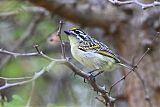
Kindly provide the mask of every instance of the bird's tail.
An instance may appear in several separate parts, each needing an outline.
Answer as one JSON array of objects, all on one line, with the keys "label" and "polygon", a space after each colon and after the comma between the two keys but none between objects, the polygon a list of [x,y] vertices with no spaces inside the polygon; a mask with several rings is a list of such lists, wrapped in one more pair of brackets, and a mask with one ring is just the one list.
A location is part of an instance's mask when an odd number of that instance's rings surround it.
[{"label": "bird's tail", "polygon": [[134,70],[135,68],[135,66],[134,65],[129,63],[128,61],[123,58],[119,56],[117,56],[120,60],[120,62],[118,64],[130,70]]},{"label": "bird's tail", "polygon": [[118,64],[130,70],[134,70],[135,66],[131,65],[132,64],[128,64],[124,63],[126,64],[122,63],[120,63]]}]

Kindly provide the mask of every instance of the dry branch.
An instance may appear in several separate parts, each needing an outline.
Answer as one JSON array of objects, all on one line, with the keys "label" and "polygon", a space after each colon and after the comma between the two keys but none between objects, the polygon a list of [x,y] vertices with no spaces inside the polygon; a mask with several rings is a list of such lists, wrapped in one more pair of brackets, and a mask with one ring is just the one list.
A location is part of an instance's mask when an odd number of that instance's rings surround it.
[{"label": "dry branch", "polygon": [[107,0],[113,4],[122,5],[131,4],[135,4],[139,6],[143,9],[152,8],[150,7],[160,6],[160,2],[156,1],[152,2],[153,3],[149,3],[145,4],[147,3],[142,3],[138,0],[128,0],[124,1],[114,0]]},{"label": "dry branch", "polygon": [[[86,9],[82,11],[78,9],[78,8],[73,5],[75,4],[69,4],[61,3],[60,1],[56,0],[51,1],[41,0],[27,0],[29,1],[35,5],[38,6],[42,7],[46,9],[51,13],[53,13],[73,22],[78,23],[83,26],[89,26],[100,27],[106,29],[106,30],[109,29],[111,24],[116,23],[116,21],[125,21],[128,19],[124,18],[124,19],[120,17],[116,17],[116,20],[114,15],[113,14],[112,18],[107,17],[109,16],[109,15],[102,11],[96,12],[95,11],[90,9],[91,8],[86,8]],[[117,13],[119,14],[116,16],[120,15],[118,11]],[[119,11],[121,10],[116,10]],[[101,17],[96,17],[99,16]]]},{"label": "dry branch", "polygon": [[43,8],[41,7],[37,7],[33,6],[35,7],[31,6],[33,7],[29,6],[31,7],[22,7],[18,9],[13,11],[3,12],[0,13],[0,17],[3,17],[1,18],[6,17],[12,17],[19,14],[26,12],[32,13],[36,14],[34,13],[38,14],[37,13],[39,14],[44,13],[45,15],[49,15],[49,12]]},{"label": "dry branch", "polygon": [[3,54],[11,55],[12,56],[16,58],[16,57],[23,56],[35,56],[40,55],[36,52],[30,53],[20,53],[12,52],[2,49],[0,49],[0,53]]},{"label": "dry branch", "polygon": [[[54,59],[42,53],[44,52],[40,51],[40,52],[39,56],[40,55],[48,60],[52,61],[51,62],[47,67],[42,68],[42,70],[34,74],[32,78],[30,79],[25,80],[20,82],[11,83],[7,83],[7,80],[4,86],[0,87],[0,91],[1,90],[12,87],[26,84],[27,83],[33,82],[34,81],[38,78],[43,75],[45,71],[49,71],[54,64],[63,64],[70,68],[75,74],[80,76],[81,77],[85,78],[90,83],[94,90],[94,91],[98,92],[102,94],[103,98],[105,98],[107,102],[111,102],[113,100],[112,98],[108,96],[108,93],[103,87],[99,86],[91,75],[79,69],[73,64],[67,60],[65,59]],[[16,55],[12,55],[15,54],[12,52],[7,51],[7,53],[2,52],[4,53],[1,54],[5,54],[12,53],[12,54],[8,54],[13,56],[14,56]],[[19,53],[15,53],[16,54],[20,55],[18,56],[23,56],[24,54]],[[1,78],[5,80],[7,79],[4,77],[0,77]],[[28,54],[25,54],[27,56],[31,53],[26,53]],[[23,79],[27,77],[21,77]],[[11,78],[10,80],[12,80]],[[14,79],[15,81],[15,78]]]}]

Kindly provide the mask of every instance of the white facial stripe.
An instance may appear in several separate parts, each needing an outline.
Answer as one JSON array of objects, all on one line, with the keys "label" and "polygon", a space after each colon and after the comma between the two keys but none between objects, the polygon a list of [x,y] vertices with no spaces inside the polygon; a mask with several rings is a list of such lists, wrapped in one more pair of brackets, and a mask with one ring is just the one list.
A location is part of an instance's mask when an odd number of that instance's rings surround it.
[{"label": "white facial stripe", "polygon": [[80,32],[80,34],[84,34],[84,32],[80,30],[75,30]]},{"label": "white facial stripe", "polygon": [[84,37],[85,39],[87,35],[80,33],[79,35]]},{"label": "white facial stripe", "polygon": [[76,37],[81,41],[83,41],[83,39],[79,36]]},{"label": "white facial stripe", "polygon": [[73,35],[77,36],[77,35],[74,31],[70,31]]}]

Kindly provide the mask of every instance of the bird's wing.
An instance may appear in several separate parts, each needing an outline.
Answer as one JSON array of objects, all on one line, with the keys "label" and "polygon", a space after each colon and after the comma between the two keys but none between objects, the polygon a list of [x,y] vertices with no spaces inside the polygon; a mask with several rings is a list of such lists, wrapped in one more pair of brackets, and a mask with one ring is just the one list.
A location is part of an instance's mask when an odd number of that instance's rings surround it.
[{"label": "bird's wing", "polygon": [[96,51],[99,47],[100,49],[100,45],[92,42],[90,41],[84,41],[80,43],[78,48],[85,51]]},{"label": "bird's wing", "polygon": [[79,44],[79,49],[83,50],[84,51],[90,51],[101,54],[102,55],[110,57],[115,59],[118,64],[120,61],[112,51],[104,44],[100,42],[93,38],[89,39],[88,41],[84,41]]},{"label": "bird's wing", "polygon": [[112,57],[110,58],[116,59],[114,60],[118,63],[120,63],[120,59],[116,56],[117,55],[113,53],[109,48],[109,47],[104,44],[100,42],[99,41],[100,47],[101,48],[97,49],[97,53],[101,54],[105,56]]}]

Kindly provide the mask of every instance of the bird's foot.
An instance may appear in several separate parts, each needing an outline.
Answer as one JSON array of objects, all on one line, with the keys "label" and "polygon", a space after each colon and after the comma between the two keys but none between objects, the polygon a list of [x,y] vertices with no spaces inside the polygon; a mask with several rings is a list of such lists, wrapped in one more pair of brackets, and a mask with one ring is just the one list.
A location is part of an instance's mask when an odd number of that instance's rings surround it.
[{"label": "bird's foot", "polygon": [[96,71],[100,69],[95,69],[90,71],[87,73],[91,74]]},{"label": "bird's foot", "polygon": [[93,81],[96,81],[95,77],[92,73],[89,75],[89,79]]},{"label": "bird's foot", "polygon": [[93,76],[96,77],[104,72],[105,71],[101,71],[99,72],[95,75]]}]

